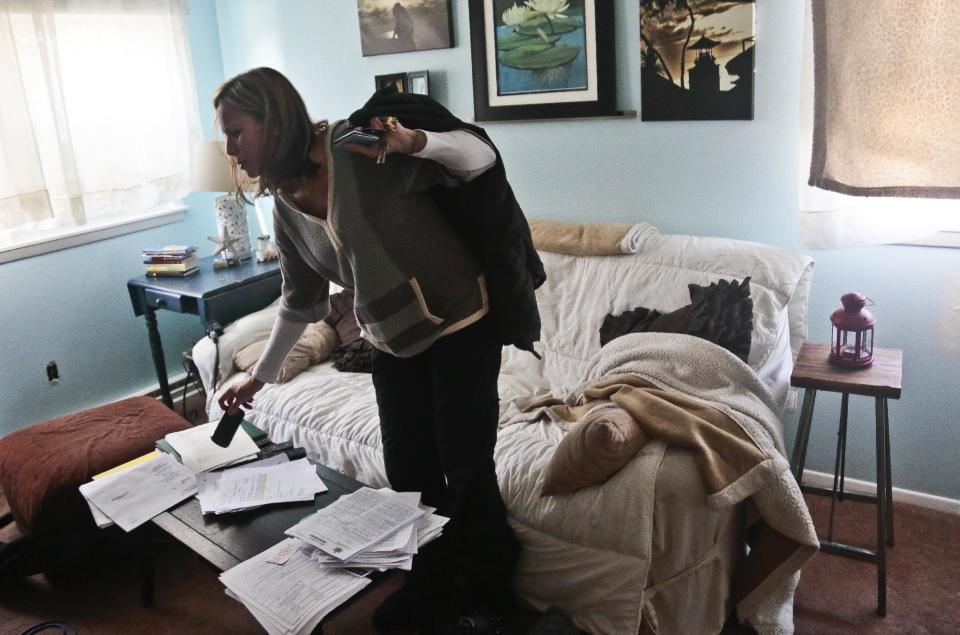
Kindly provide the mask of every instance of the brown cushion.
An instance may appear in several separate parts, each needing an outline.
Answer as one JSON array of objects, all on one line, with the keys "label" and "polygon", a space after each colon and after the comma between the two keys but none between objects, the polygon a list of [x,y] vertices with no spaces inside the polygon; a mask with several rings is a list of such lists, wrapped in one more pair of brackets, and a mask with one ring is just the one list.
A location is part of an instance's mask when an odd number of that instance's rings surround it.
[{"label": "brown cushion", "polygon": [[[337,334],[333,327],[323,321],[309,324],[284,361],[277,379],[277,383],[284,383],[292,379],[311,365],[320,363],[328,359],[337,342]],[[256,365],[268,341],[265,339],[254,342],[237,352],[234,356],[234,363],[237,368],[244,371],[250,371]]]},{"label": "brown cushion", "polygon": [[630,461],[649,439],[626,411],[614,405],[592,409],[567,432],[556,449],[547,468],[541,496],[568,494],[585,487],[604,483]]},{"label": "brown cushion", "polygon": [[80,528],[95,526],[88,508],[78,488],[94,475],[153,450],[155,441],[172,432],[189,428],[190,423],[153,398],[135,397],[40,423],[14,432],[0,439],[0,486],[5,494],[14,518],[21,530],[39,533],[70,533]]}]

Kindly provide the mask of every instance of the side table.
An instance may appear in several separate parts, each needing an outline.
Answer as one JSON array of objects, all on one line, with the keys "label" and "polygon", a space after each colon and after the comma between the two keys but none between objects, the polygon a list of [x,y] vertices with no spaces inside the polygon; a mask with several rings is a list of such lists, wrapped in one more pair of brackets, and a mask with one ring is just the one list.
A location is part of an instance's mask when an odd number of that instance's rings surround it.
[{"label": "side table", "polygon": [[180,313],[197,315],[203,325],[215,321],[224,326],[229,322],[266,306],[281,294],[281,281],[279,261],[258,263],[251,259],[235,267],[214,270],[213,266],[214,256],[201,258],[198,272],[186,277],[161,277],[144,275],[130,279],[127,284],[135,316],[145,315],[153,360],[163,401],[169,407],[173,407],[160,335],[157,326],[156,311],[162,309]]},{"label": "side table", "polygon": [[[791,386],[805,389],[798,430],[791,461],[792,470],[803,492],[831,495],[831,507],[827,540],[821,540],[821,552],[875,563],[878,568],[878,613],[882,616],[886,614],[886,574],[885,547],[894,545],[891,465],[890,455],[888,399],[899,399],[901,395],[902,363],[902,350],[873,348],[874,360],[871,366],[861,369],[839,367],[829,362],[830,343],[803,343],[791,377]],[[850,395],[872,396],[875,400],[877,495],[844,492],[844,482],[848,405]],[[803,485],[802,480],[817,390],[841,393],[841,408],[833,484],[832,488]],[[877,504],[877,545],[875,551],[832,541],[835,504],[845,498]]]}]

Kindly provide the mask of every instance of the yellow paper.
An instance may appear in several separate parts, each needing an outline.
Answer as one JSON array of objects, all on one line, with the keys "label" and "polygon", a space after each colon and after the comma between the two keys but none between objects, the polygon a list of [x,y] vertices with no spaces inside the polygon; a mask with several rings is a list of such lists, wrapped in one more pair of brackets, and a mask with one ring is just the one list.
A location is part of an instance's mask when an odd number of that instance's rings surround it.
[{"label": "yellow paper", "polygon": [[159,450],[154,450],[154,451],[126,462],[108,470],[93,476],[92,479],[96,480],[109,475],[120,472],[144,463],[161,454]]}]

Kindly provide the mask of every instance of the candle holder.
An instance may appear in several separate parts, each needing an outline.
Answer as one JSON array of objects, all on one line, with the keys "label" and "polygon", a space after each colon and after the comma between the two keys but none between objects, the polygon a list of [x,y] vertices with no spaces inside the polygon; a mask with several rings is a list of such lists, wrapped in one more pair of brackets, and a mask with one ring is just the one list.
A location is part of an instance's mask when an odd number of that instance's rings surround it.
[{"label": "candle holder", "polygon": [[270,239],[270,235],[258,235],[257,243],[256,258],[257,262],[266,262],[279,259],[279,255],[274,244]]}]

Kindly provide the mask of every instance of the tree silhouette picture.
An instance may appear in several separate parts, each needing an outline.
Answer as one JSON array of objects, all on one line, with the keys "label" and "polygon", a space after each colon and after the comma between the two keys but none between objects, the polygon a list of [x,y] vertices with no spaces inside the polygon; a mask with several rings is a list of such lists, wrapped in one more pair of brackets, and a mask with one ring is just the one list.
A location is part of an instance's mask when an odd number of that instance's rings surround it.
[{"label": "tree silhouette picture", "polygon": [[755,2],[751,0],[640,0],[641,62],[641,119],[647,121],[682,120],[748,120],[753,118],[754,49],[755,41]]}]

